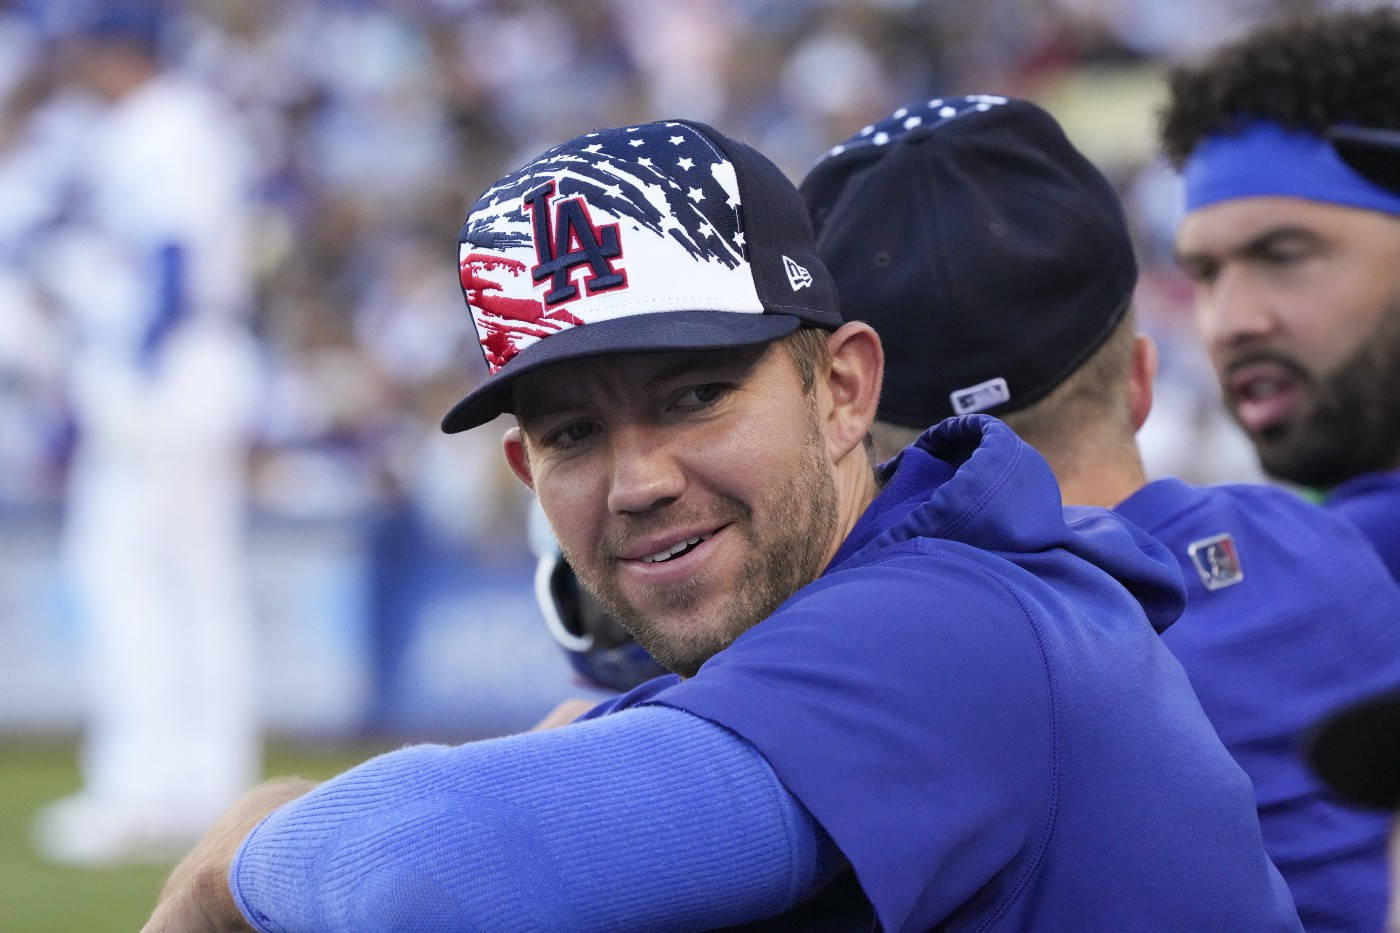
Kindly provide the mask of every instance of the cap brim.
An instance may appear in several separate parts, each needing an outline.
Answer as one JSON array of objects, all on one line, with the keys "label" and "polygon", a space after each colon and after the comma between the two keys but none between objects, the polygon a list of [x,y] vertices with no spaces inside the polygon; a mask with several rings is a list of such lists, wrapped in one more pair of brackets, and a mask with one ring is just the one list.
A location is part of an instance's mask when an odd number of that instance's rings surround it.
[{"label": "cap brim", "polygon": [[444,433],[457,433],[485,423],[511,409],[511,385],[516,378],[543,367],[570,360],[628,353],[677,351],[739,347],[769,342],[794,332],[804,322],[793,315],[718,311],[667,311],[619,318],[566,329],[532,344],[509,361],[495,376],[489,378],[454,406],[440,422]]},{"label": "cap brim", "polygon": [[1400,194],[1400,131],[1360,127],[1334,127],[1328,131],[1328,137],[1338,155],[1352,168],[1374,183]]},{"label": "cap brim", "polygon": [[1309,764],[1322,780],[1341,797],[1363,806],[1390,809],[1400,806],[1400,691],[1380,695],[1345,708],[1327,717],[1311,731],[1306,743]]}]

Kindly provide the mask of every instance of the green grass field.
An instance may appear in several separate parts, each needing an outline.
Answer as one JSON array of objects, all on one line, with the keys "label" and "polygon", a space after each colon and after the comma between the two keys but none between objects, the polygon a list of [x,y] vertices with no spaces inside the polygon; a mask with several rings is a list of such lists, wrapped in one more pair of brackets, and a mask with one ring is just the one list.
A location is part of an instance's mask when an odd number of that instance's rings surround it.
[{"label": "green grass field", "polygon": [[[29,821],[37,807],[79,787],[75,744],[0,741],[0,933],[119,933],[139,930],[152,909],[154,898],[170,866],[158,866],[86,870],[63,869],[43,863],[34,856],[28,844]],[[325,746],[293,747],[280,743],[268,749],[268,774],[297,774],[314,779],[329,777],[389,746]]]}]

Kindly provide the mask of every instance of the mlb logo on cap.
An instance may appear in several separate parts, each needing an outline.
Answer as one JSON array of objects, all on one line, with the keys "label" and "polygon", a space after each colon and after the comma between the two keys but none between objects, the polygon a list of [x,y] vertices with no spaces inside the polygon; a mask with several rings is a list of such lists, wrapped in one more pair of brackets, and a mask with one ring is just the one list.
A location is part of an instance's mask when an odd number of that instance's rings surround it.
[{"label": "mlb logo on cap", "polygon": [[816,253],[811,225],[797,191],[779,169],[757,152],[699,123],[666,121],[588,133],[552,149],[487,189],[474,204],[459,237],[459,266],[462,289],[490,376],[443,419],[448,433],[478,425],[510,408],[509,382],[521,374],[550,363],[605,354],[746,346],[778,339],[806,323],[832,330],[841,324],[834,285]]},{"label": "mlb logo on cap", "polygon": [[959,415],[985,411],[1010,400],[1011,396],[1006,378],[997,377],[972,386],[956,390],[950,394],[950,402],[954,413]]},{"label": "mlb logo on cap", "polygon": [[1217,590],[1243,581],[1243,573],[1235,543],[1229,533],[1224,533],[1191,543],[1188,547],[1188,553],[1203,583],[1208,590]]}]

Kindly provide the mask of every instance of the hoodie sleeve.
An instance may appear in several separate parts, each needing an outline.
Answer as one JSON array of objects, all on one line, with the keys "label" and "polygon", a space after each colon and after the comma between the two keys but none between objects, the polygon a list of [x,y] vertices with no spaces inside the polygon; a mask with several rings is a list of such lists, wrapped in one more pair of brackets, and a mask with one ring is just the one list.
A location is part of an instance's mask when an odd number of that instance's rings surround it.
[{"label": "hoodie sleeve", "polygon": [[375,933],[379,931],[528,930],[670,931],[719,927],[771,916],[798,904],[828,880],[840,857],[754,749],[734,734],[696,717],[661,708],[643,708],[555,730],[456,746],[414,746],[378,757],[277,810],[247,837],[230,871],[230,886],[243,915],[262,933]]}]

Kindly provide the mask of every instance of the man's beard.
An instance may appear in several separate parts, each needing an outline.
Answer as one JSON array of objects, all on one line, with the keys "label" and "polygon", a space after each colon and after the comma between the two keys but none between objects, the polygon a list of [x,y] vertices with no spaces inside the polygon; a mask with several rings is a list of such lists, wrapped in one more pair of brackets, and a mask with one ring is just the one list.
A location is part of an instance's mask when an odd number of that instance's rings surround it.
[{"label": "man's beard", "polygon": [[[822,570],[837,520],[838,502],[834,472],[825,456],[825,442],[813,405],[803,457],[791,474],[776,485],[766,505],[763,529],[754,526],[752,509],[739,502],[727,503],[734,528],[743,530],[751,549],[748,563],[732,587],[727,601],[715,608],[719,618],[699,619],[683,630],[646,615],[626,601],[614,577],[591,581],[580,571],[579,578],[602,604],[662,666],[686,677],[693,676],[704,662],[769,615],[789,596],[816,578]],[[667,607],[678,614],[693,606],[706,590],[705,581],[694,581],[666,588]],[[679,524],[672,515],[658,516],[668,524]]]},{"label": "man's beard", "polygon": [[1285,367],[1311,391],[1310,404],[1298,418],[1251,435],[1264,470],[1273,477],[1304,486],[1329,487],[1359,475],[1400,467],[1400,301],[1383,312],[1373,333],[1363,341],[1354,354],[1323,377],[1314,377],[1292,358],[1265,352],[1251,359],[1263,359]]}]

